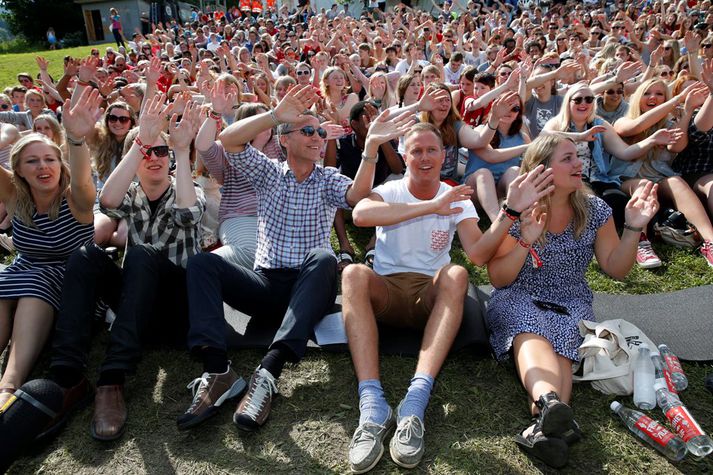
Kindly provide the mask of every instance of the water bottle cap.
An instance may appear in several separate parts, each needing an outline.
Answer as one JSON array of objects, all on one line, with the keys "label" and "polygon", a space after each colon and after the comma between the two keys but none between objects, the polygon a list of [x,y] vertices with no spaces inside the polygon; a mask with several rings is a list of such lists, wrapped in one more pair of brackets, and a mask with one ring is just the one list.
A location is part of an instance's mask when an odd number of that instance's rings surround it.
[{"label": "water bottle cap", "polygon": [[650,351],[650,350],[649,346],[645,343],[641,343],[638,347],[639,351],[645,350]]},{"label": "water bottle cap", "polygon": [[610,408],[613,412],[617,412],[622,406],[622,405],[620,402],[616,401],[612,401],[611,405],[610,403]]},{"label": "water bottle cap", "polygon": [[654,385],[654,391],[659,391],[657,390],[662,389],[669,390],[666,388],[668,388],[664,379],[660,378],[655,380]]}]

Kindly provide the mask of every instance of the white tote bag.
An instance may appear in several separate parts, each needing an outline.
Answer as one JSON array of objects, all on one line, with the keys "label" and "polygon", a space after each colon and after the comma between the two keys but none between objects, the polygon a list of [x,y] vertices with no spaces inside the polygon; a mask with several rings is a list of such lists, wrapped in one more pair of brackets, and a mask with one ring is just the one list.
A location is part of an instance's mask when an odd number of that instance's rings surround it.
[{"label": "white tote bag", "polygon": [[579,349],[580,362],[573,365],[573,372],[578,373],[581,367],[581,375],[573,374],[573,381],[591,381],[593,387],[604,394],[619,395],[632,395],[634,386],[633,377],[635,360],[638,353],[638,346],[643,343],[647,344],[653,353],[658,353],[655,344],[636,326],[622,319],[614,319],[601,322],[583,320],[579,322],[580,333],[585,339]]}]

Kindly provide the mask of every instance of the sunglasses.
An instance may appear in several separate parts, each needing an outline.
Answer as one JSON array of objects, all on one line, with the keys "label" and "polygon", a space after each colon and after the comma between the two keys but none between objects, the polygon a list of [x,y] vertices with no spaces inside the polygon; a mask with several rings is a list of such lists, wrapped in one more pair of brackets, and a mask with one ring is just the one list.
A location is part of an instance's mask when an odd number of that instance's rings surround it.
[{"label": "sunglasses", "polygon": [[711,44],[704,44],[700,46],[704,49],[708,49],[712,47],[713,47],[713,45]]},{"label": "sunglasses", "polygon": [[661,78],[662,77],[666,77],[673,76],[673,72],[669,71],[664,71],[660,73]]},{"label": "sunglasses", "polygon": [[571,98],[570,101],[578,105],[582,104],[582,102],[586,102],[586,104],[592,104],[594,100],[594,96],[579,96],[581,97]]},{"label": "sunglasses", "polygon": [[615,89],[617,90],[612,89],[608,89],[606,92],[607,95],[621,95],[624,93],[623,89]]},{"label": "sunglasses", "polygon": [[319,138],[326,139],[327,135],[327,131],[321,127],[317,128],[313,126],[306,126],[299,129],[286,131],[285,134],[288,134],[296,131],[300,131],[304,136],[310,137],[314,136],[315,132],[321,137]]},{"label": "sunglasses", "polygon": [[310,75],[310,71],[309,71],[300,70],[296,72],[297,76]]},{"label": "sunglasses", "polygon": [[520,106],[514,106],[511,110],[511,112],[518,113],[522,110],[521,109]]},{"label": "sunglasses", "polygon": [[559,27],[555,25],[551,25],[550,24],[549,29],[558,29]]},{"label": "sunglasses", "polygon": [[672,47],[670,46],[666,46],[665,45],[664,50],[668,51],[672,50]]},{"label": "sunglasses", "polygon": [[0,109],[5,110],[9,109],[11,107],[7,104],[1,104],[0,107]]},{"label": "sunglasses", "polygon": [[415,68],[414,73],[421,73],[422,71],[422,69],[416,69]]},{"label": "sunglasses", "polygon": [[622,26],[613,26],[612,29],[615,30],[621,30],[625,28]]},{"label": "sunglasses", "polygon": [[169,147],[166,145],[159,145],[161,146],[156,146],[149,148],[146,152],[146,156],[147,158],[153,153],[155,157],[159,158],[163,158],[168,156],[169,154]]},{"label": "sunglasses", "polygon": [[111,114],[107,116],[107,118],[108,122],[113,123],[119,122],[123,125],[127,123],[131,120],[130,117],[126,116],[118,116]]}]

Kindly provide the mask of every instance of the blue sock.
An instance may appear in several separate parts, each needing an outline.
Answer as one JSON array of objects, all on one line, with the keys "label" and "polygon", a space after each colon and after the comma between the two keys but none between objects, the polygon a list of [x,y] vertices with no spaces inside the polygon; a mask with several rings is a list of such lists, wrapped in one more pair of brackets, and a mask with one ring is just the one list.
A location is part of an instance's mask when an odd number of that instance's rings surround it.
[{"label": "blue sock", "polygon": [[411,380],[407,393],[400,406],[399,410],[398,419],[414,415],[418,416],[423,422],[425,411],[428,404],[434,383],[434,378],[427,374],[423,373],[416,373]]},{"label": "blue sock", "polygon": [[379,380],[372,379],[359,382],[358,386],[360,415],[359,424],[367,422],[375,423],[380,425],[384,425],[390,416],[391,410],[384,396],[383,389]]}]

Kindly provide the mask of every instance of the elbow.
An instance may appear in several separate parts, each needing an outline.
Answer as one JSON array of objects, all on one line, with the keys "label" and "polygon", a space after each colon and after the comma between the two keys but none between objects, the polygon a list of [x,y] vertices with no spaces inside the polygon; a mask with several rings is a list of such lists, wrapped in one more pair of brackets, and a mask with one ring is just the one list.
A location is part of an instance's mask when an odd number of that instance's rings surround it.
[{"label": "elbow", "polygon": [[358,227],[365,227],[369,226],[368,220],[364,209],[357,204],[354,208],[352,212],[352,220],[354,225]]}]

